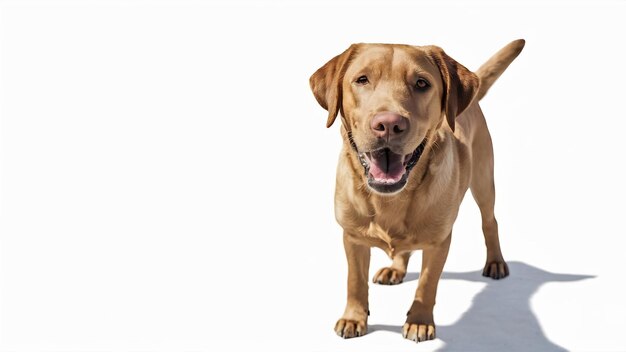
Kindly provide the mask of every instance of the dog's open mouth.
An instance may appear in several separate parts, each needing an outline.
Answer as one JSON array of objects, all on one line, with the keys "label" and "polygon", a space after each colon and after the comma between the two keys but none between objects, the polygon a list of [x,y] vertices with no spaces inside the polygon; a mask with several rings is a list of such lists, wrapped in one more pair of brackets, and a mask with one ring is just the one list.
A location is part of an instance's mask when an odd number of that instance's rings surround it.
[{"label": "dog's open mouth", "polygon": [[382,148],[374,151],[363,153],[359,153],[360,162],[364,167],[369,186],[374,190],[380,193],[394,193],[399,191],[406,185],[410,171],[419,160],[424,149],[425,141],[423,141],[412,153],[404,155],[394,153],[390,148]]}]

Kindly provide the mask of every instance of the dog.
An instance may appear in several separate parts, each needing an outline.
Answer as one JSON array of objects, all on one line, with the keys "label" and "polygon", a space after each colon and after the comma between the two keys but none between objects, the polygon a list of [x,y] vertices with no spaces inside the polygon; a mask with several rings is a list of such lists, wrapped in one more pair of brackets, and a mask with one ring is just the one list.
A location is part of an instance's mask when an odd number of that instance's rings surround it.
[{"label": "dog", "polygon": [[379,270],[373,277],[373,283],[394,285],[402,283],[412,251],[423,250],[422,264],[417,291],[402,329],[402,337],[417,342],[434,339],[436,334],[433,316],[437,286],[448,254],[453,224],[468,187],[480,209],[487,252],[483,275],[497,280],[509,276],[509,270],[501,252],[497,223],[494,213],[495,194],[492,141],[479,103],[491,86],[523,49],[526,41],[519,39],[508,44],[494,55],[474,73],[453,59],[437,46],[415,46],[392,44],[354,44],[319,68],[310,78],[310,87],[318,103],[328,112],[327,127],[331,126],[340,114],[342,122],[341,134],[343,143],[336,175],[335,216],[343,231],[343,241],[348,263],[348,291],[346,309],[333,330],[344,339],[366,335],[369,312],[368,299],[368,278],[371,247],[382,248],[392,260],[392,265]]}]

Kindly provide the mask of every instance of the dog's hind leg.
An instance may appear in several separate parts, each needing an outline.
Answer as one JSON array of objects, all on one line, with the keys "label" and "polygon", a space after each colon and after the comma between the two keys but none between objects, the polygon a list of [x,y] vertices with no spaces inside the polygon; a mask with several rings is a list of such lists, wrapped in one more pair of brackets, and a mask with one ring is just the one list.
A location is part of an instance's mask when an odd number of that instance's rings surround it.
[{"label": "dog's hind leg", "polygon": [[[472,148],[473,156],[472,174],[470,188],[473,196],[480,209],[482,220],[482,229],[484,234],[487,251],[487,259],[483,272],[483,276],[490,277],[494,279],[500,279],[509,275],[509,270],[507,265],[502,256],[499,239],[498,226],[494,213],[495,199],[494,173],[493,158],[493,150],[491,138],[485,124],[484,128],[478,129],[474,139]],[[485,123],[483,118],[481,123]]]},{"label": "dog's hind leg", "polygon": [[388,285],[394,285],[402,283],[407,271],[408,262],[412,253],[409,251],[394,256],[392,264],[390,267],[383,267],[374,275],[373,280],[374,283]]}]

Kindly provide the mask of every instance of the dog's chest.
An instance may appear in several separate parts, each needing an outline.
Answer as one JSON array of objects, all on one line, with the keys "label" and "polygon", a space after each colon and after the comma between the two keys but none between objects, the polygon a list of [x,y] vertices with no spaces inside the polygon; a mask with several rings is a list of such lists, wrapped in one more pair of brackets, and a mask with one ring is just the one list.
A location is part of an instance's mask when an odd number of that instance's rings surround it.
[{"label": "dog's chest", "polygon": [[393,223],[380,219],[380,222],[375,216],[369,223],[369,225],[363,234],[362,240],[366,241],[368,245],[378,247],[386,252],[391,257],[403,252],[427,248],[444,240],[450,232],[450,220],[442,218],[422,219],[408,216],[399,221],[396,218]]}]

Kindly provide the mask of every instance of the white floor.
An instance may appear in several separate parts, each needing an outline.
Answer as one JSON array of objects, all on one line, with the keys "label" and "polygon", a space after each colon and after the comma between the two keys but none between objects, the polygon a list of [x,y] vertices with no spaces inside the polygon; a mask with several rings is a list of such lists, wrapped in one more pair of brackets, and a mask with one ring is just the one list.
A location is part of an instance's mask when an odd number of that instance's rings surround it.
[{"label": "white floor", "polygon": [[[236,350],[333,351],[625,351],[626,304],[624,300],[625,237],[624,104],[624,2],[480,2],[216,2],[212,1],[3,1],[0,14],[0,185],[0,351],[199,351]],[[420,254],[415,253],[406,282],[398,286],[371,285],[369,333],[359,339],[342,340],[331,330],[345,303],[346,266],[339,227],[333,217],[334,172],[340,141],[337,125],[325,130],[326,116],[309,91],[308,76],[352,42],[390,42],[440,45],[456,59],[473,70],[509,40],[526,38],[526,49],[481,102],[495,143],[497,210],[503,250],[511,269],[511,277],[497,282],[480,277],[485,254],[477,208],[468,195],[455,226],[451,251],[440,286],[435,314],[438,339],[416,345],[399,334],[417,284]],[[371,274],[389,261],[380,250],[373,250]]]}]

